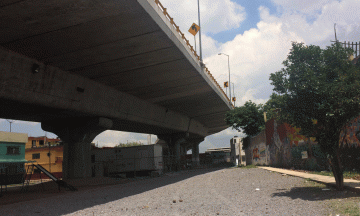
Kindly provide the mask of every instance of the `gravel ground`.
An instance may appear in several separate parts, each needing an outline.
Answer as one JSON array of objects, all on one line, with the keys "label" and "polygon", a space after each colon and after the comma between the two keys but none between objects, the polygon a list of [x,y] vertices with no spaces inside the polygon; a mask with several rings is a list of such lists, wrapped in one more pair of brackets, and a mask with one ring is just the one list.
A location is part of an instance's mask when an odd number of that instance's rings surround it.
[{"label": "gravel ground", "polygon": [[55,196],[47,198],[0,206],[0,215],[122,215],[330,215],[324,203],[328,198],[329,193],[334,193],[334,190],[324,191],[322,195],[314,192],[314,188],[304,186],[305,179],[283,175],[256,168],[250,169],[230,168],[232,169],[212,169],[185,171],[167,174],[156,178],[146,178],[141,180],[119,185],[114,185]]}]

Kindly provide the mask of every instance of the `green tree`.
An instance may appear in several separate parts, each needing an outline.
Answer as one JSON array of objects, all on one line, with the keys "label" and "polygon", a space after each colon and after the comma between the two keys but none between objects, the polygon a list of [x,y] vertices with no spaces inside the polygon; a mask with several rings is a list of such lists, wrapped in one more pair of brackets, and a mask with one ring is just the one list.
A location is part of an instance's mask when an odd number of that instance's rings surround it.
[{"label": "green tree", "polygon": [[128,147],[136,146],[140,146],[144,145],[140,142],[132,142],[128,143],[120,143],[114,147]]},{"label": "green tree", "polygon": [[270,99],[263,105],[263,111],[267,113],[266,114],[267,119],[271,119],[274,118],[279,119],[280,117],[278,113],[281,110],[279,110],[283,105],[285,103],[284,96],[273,93],[270,95]]},{"label": "green tree", "polygon": [[340,131],[349,120],[359,115],[360,111],[359,102],[360,104],[360,78],[359,67],[351,63],[349,56],[354,52],[350,49],[343,48],[338,42],[322,50],[319,46],[306,46],[301,43],[293,43],[292,48],[287,58],[283,63],[284,67],[279,71],[271,74],[270,77],[275,92],[282,96],[283,101],[280,114],[282,119],[294,126],[301,128],[301,134],[310,137],[315,137],[320,146],[322,151],[327,155],[335,177],[337,187],[339,190],[343,189],[343,170],[340,159],[339,151]]},{"label": "green tree", "polygon": [[[240,132],[242,131],[248,136],[253,136],[257,134],[263,129],[265,125],[263,113],[263,108],[262,104],[257,105],[253,102],[251,101],[247,101],[243,106],[237,107],[234,109],[226,113],[226,117],[225,119],[228,125],[237,130]],[[247,143],[249,142],[244,142],[243,149],[247,149]]]}]

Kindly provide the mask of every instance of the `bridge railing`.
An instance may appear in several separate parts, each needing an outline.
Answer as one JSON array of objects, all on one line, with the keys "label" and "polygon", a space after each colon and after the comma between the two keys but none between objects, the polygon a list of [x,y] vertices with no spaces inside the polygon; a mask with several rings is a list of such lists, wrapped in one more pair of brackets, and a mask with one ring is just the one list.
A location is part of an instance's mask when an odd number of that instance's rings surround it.
[{"label": "bridge railing", "polygon": [[[163,6],[159,0],[155,0],[155,2],[161,10],[165,16],[175,28],[176,30],[180,35],[190,49],[194,56],[200,61],[200,58],[194,49],[194,47],[189,43],[189,39],[188,41],[185,36],[181,31],[178,25],[176,25],[171,16],[167,13],[167,9]],[[207,67],[206,66],[204,67],[206,72],[218,87],[230,103],[230,100],[226,94],[213,76]]]}]

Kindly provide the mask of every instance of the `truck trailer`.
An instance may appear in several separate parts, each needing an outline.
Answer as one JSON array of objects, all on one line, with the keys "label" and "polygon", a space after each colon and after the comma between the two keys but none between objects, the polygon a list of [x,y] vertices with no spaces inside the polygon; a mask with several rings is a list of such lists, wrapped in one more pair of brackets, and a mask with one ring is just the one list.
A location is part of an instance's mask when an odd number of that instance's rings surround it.
[{"label": "truck trailer", "polygon": [[163,165],[162,146],[157,144],[147,145],[127,147],[101,148],[93,149],[91,153],[92,171],[92,176],[111,176],[120,174],[140,172],[154,172],[158,174],[161,174],[163,170]]}]

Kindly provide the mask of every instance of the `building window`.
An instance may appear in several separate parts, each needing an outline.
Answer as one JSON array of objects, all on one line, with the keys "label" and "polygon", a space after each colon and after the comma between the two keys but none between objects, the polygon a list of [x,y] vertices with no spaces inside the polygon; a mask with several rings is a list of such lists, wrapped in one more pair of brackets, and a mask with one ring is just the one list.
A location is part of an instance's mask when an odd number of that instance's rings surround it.
[{"label": "building window", "polygon": [[36,140],[32,140],[32,148],[36,148]]},{"label": "building window", "polygon": [[39,145],[44,145],[44,140],[39,140]]},{"label": "building window", "polygon": [[32,159],[40,159],[40,153],[35,153],[37,154],[32,154]]},{"label": "building window", "polygon": [[13,147],[9,146],[8,148],[7,146],[7,154],[10,155],[19,155],[20,153],[20,147]]}]

